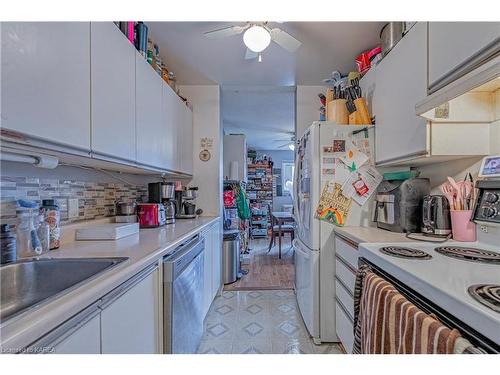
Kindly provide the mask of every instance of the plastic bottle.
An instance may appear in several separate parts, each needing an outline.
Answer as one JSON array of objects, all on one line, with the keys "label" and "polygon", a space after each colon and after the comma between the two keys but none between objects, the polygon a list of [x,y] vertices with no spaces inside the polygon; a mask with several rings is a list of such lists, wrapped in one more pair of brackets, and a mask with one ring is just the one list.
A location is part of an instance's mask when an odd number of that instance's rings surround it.
[{"label": "plastic bottle", "polygon": [[18,200],[17,202],[20,207],[18,215],[19,221],[17,228],[17,257],[19,258],[36,256],[42,254],[42,246],[37,232],[35,219],[34,210],[39,208],[36,202],[24,200]]},{"label": "plastic bottle", "polygon": [[60,244],[60,214],[59,207],[55,203],[53,199],[42,200],[42,208],[45,220],[45,222],[49,225],[50,231],[50,242],[49,246],[50,250],[59,248]]},{"label": "plastic bottle", "polygon": [[38,235],[41,245],[42,249],[42,253],[47,253],[50,249],[50,228],[49,224],[45,221],[45,217],[43,213],[41,213],[35,217],[37,218],[35,219],[38,224],[36,227]]},{"label": "plastic bottle", "polygon": [[0,252],[0,264],[4,264],[16,261],[17,256],[16,245],[16,237],[12,233],[8,224],[2,224],[0,228],[1,249]]}]

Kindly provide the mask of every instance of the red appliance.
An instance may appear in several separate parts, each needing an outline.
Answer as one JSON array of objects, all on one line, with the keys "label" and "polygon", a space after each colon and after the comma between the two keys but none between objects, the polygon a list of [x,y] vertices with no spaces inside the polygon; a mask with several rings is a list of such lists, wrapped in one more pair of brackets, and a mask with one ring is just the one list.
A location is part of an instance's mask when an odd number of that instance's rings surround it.
[{"label": "red appliance", "polygon": [[165,213],[165,209],[162,204],[152,203],[142,203],[137,205],[137,213],[140,227],[143,228],[159,227],[160,226],[165,225],[166,221]]}]

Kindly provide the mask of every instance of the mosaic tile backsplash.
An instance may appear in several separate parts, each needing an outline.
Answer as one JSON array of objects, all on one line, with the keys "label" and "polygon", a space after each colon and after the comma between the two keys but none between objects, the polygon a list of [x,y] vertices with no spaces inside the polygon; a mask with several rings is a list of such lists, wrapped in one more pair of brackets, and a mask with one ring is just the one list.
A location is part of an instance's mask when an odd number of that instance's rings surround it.
[{"label": "mosaic tile backsplash", "polygon": [[[42,199],[54,199],[61,210],[61,225],[77,221],[97,219],[115,215],[115,202],[120,201],[128,201],[147,202],[147,185],[130,185],[123,183],[112,183],[90,182],[22,177],[14,177],[0,176],[0,197],[1,201],[0,212],[0,222],[13,225],[17,225],[16,204],[16,199],[24,199],[36,201],[40,204]],[[67,200],[76,197],[79,201],[79,218],[68,219],[68,213]]]}]

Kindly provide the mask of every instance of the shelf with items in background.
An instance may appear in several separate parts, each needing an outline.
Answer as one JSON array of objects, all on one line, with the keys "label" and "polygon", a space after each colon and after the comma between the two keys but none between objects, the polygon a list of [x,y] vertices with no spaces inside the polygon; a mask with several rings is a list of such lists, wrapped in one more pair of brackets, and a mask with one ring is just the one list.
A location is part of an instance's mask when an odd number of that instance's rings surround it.
[{"label": "shelf with items in background", "polygon": [[247,177],[248,181],[247,188],[247,197],[250,203],[251,216],[250,225],[250,234],[251,238],[267,237],[271,224],[269,220],[270,214],[269,210],[271,209],[273,204],[274,186],[272,168],[272,161],[266,159],[258,160],[255,151],[249,150],[248,154]]}]

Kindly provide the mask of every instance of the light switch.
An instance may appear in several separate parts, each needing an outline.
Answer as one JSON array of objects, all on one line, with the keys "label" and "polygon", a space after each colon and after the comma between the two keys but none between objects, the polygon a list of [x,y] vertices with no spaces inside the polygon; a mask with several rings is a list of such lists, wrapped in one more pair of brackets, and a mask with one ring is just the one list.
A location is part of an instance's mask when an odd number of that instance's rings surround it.
[{"label": "light switch", "polygon": [[73,218],[77,218],[79,215],[79,203],[77,198],[73,198],[75,199],[68,199],[68,217],[69,219]]}]

